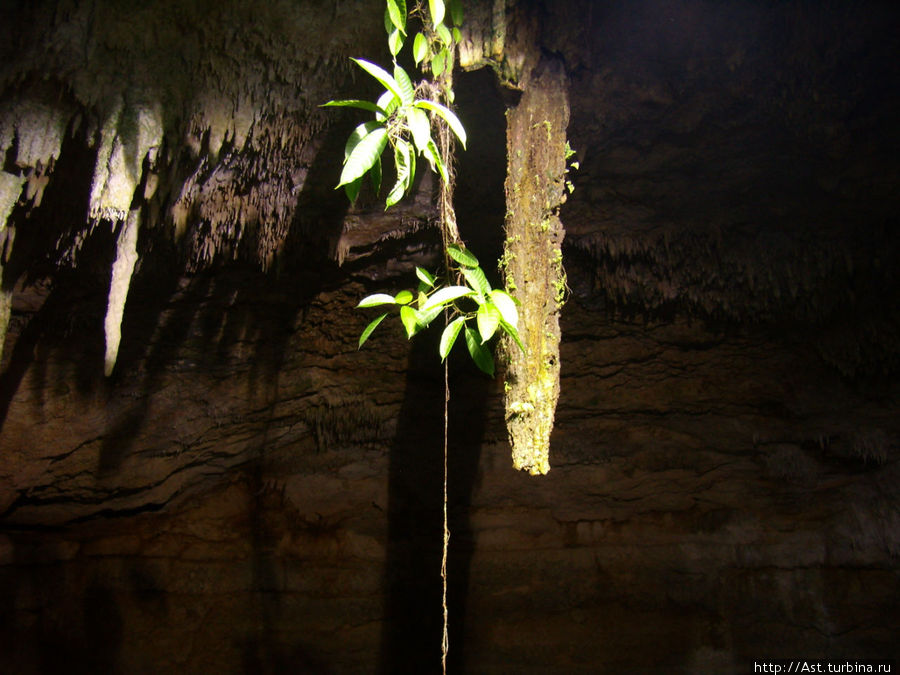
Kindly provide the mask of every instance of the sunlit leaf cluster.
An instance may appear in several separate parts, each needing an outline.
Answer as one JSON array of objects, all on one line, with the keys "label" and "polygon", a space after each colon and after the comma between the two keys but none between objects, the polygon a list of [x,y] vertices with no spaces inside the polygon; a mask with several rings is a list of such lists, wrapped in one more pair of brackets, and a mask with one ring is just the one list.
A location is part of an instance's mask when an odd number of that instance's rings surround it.
[{"label": "sunlit leaf cluster", "polygon": [[[462,17],[462,0],[427,0],[417,0],[408,12],[406,0],[386,0],[384,23],[393,62],[392,73],[364,59],[351,59],[385,89],[376,100],[348,99],[329,101],[326,106],[356,108],[372,113],[375,119],[357,125],[346,142],[341,177],[337,187],[344,187],[351,201],[356,199],[366,174],[370,174],[376,194],[380,191],[382,176],[382,156],[390,146],[396,178],[385,199],[387,208],[397,203],[410,191],[415,178],[418,158],[424,157],[432,171],[440,175],[445,186],[451,181],[448,168],[431,132],[437,125],[445,124],[465,149],[467,133],[456,115],[443,103],[419,94],[423,91],[439,91],[441,99],[452,104],[453,96],[449,75],[453,68],[455,44],[459,42]],[[366,326],[359,339],[360,348],[392,311],[396,312],[408,339],[426,328],[439,316],[446,314],[446,324],[439,343],[439,356],[445,361],[461,333],[471,358],[481,370],[493,376],[496,365],[487,344],[496,334],[505,333],[524,351],[518,332],[518,302],[504,290],[492,288],[474,255],[461,245],[448,244],[445,251],[450,262],[449,276],[458,282],[442,284],[427,270],[417,266],[418,288],[393,294],[378,293],[367,296],[358,304],[359,308],[380,307],[386,309]],[[413,38],[413,60],[431,77],[430,86],[417,86],[396,60],[409,35],[409,16],[422,28]]]},{"label": "sunlit leaf cluster", "polygon": [[[462,0],[451,0],[446,3],[442,0],[428,0],[428,10],[426,15],[423,3],[416,2],[413,13],[421,19],[422,30],[416,34],[413,40],[413,55],[416,65],[429,68],[434,79],[439,79],[443,73],[453,70],[453,46],[461,41],[460,28],[463,18]],[[396,56],[402,48],[406,30],[405,16],[400,18],[406,6],[405,0],[386,0],[385,26],[389,35],[388,42],[392,55]]]},{"label": "sunlit leaf cluster", "polygon": [[487,374],[493,376],[495,368],[492,355],[486,344],[500,331],[505,332],[524,351],[518,332],[518,316],[517,301],[505,291],[491,287],[476,257],[468,250],[456,245],[449,245],[447,252],[465,285],[439,285],[435,277],[423,268],[417,267],[416,274],[419,282],[416,291],[403,290],[394,295],[376,293],[363,298],[357,306],[361,308],[389,306],[389,311],[384,312],[369,323],[359,338],[359,348],[363,346],[373,332],[394,308],[409,339],[427,327],[446,310],[448,314],[448,322],[440,337],[439,352],[442,361],[447,357],[462,331],[468,351],[475,364]]},{"label": "sunlit leaf cluster", "polygon": [[[331,100],[324,106],[357,108],[373,113],[374,120],[362,123],[353,130],[345,146],[342,174],[337,187],[344,187],[351,201],[356,199],[366,173],[370,174],[375,193],[380,191],[382,179],[382,156],[389,146],[393,157],[396,178],[385,199],[387,208],[395,204],[411,189],[415,178],[418,157],[424,157],[432,170],[439,174],[444,182],[449,182],[449,173],[432,135],[435,124],[446,124],[465,149],[467,133],[455,113],[442,103],[417,95],[418,89],[408,74],[396,61],[408,36],[406,0],[386,0],[385,23],[393,64],[391,72],[367,60],[353,58],[352,61],[384,87],[384,91],[374,102],[360,99]],[[418,2],[414,12],[422,18],[422,30],[413,38],[413,56],[417,65],[430,61],[431,73],[436,80],[445,70],[453,68],[453,46],[460,36],[458,27],[462,19],[461,1],[456,0],[445,5],[444,0],[428,0],[428,14]],[[451,30],[445,22],[448,7],[455,27]]]}]

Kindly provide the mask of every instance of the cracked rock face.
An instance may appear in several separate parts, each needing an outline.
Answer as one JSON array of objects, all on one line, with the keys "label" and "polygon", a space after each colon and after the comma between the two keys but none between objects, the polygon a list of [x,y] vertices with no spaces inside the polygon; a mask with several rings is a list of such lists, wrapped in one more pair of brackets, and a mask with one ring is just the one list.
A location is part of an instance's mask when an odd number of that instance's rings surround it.
[{"label": "cracked rock face", "polygon": [[[0,670],[7,672],[432,672],[439,663],[443,378],[432,335],[411,342],[383,327],[360,352],[356,338],[372,317],[353,307],[365,293],[409,287],[415,264],[436,270],[440,257],[430,179],[422,178],[417,194],[386,213],[369,192],[351,208],[335,190],[344,140],[357,119],[320,111],[321,101],[355,92],[347,56],[385,60],[378,2],[155,2],[144,6],[92,1],[32,3],[3,11],[0,80],[1,314],[10,313],[0,375]],[[744,672],[759,658],[890,659],[900,626],[900,415],[898,409],[900,270],[897,10],[885,3],[639,2],[508,3],[507,46],[530,34],[565,63],[571,113],[567,134],[581,167],[566,174],[575,188],[560,211],[569,297],[560,314],[560,388],[549,475],[535,479],[511,469],[500,382],[486,379],[462,358],[450,358],[450,670],[457,673]],[[469,133],[470,155],[461,157],[457,209],[461,233],[483,260],[501,254],[506,110],[522,100],[481,71],[457,75],[459,114]],[[115,371],[104,379],[104,323],[116,250],[130,211],[141,216]],[[109,174],[130,175],[122,197]]]}]

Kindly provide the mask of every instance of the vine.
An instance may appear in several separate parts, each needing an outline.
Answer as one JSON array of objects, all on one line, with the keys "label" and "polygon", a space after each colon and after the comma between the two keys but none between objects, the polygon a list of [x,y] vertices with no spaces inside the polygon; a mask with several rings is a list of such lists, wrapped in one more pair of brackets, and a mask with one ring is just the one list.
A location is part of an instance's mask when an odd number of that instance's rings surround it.
[{"label": "vine", "polygon": [[[463,16],[461,0],[429,0],[426,5],[417,0],[407,13],[406,0],[386,0],[384,22],[392,63],[391,72],[371,62],[356,57],[351,60],[385,88],[376,100],[348,99],[328,101],[325,106],[357,108],[374,114],[374,119],[358,124],[347,140],[338,188],[343,187],[352,202],[357,198],[366,174],[370,176],[376,195],[380,192],[383,175],[383,156],[386,152],[393,157],[395,180],[385,199],[386,210],[397,203],[412,190],[419,158],[423,158],[440,178],[438,202],[446,277],[442,282],[426,269],[416,266],[417,288],[392,294],[376,293],[361,299],[358,308],[385,307],[389,308],[369,322],[359,337],[359,348],[394,309],[409,340],[443,314],[446,322],[437,349],[444,366],[443,549],[441,566],[443,623],[442,666],[444,673],[449,649],[447,595],[447,559],[449,544],[447,475],[449,382],[447,358],[461,332],[474,365],[492,377],[496,368],[488,344],[496,335],[505,334],[524,352],[525,348],[518,334],[518,302],[507,290],[491,288],[477,258],[460,239],[453,207],[454,169],[454,139],[466,148],[466,131],[451,108],[454,98],[452,75]],[[408,37],[408,16],[422,24],[412,41],[413,60],[427,76],[416,85],[396,60]]]},{"label": "vine", "polygon": [[[495,370],[493,357],[485,344],[502,330],[524,351],[517,329],[518,317],[517,302],[507,291],[491,287],[476,257],[461,244],[452,207],[452,134],[465,149],[466,130],[449,106],[453,102],[452,73],[454,47],[458,40],[462,14],[460,1],[450,3],[452,32],[443,21],[446,17],[443,0],[429,0],[427,14],[421,2],[415,5],[409,15],[420,18],[423,29],[413,39],[413,58],[417,65],[422,65],[432,77],[414,85],[408,73],[396,62],[406,37],[407,19],[405,0],[386,0],[385,23],[392,60],[392,73],[369,61],[355,58],[351,60],[386,88],[376,101],[349,99],[329,101],[325,106],[358,108],[374,113],[374,119],[357,125],[346,142],[341,176],[337,187],[344,187],[351,202],[356,199],[367,173],[377,194],[380,190],[383,174],[383,154],[390,149],[397,178],[385,198],[386,209],[398,203],[412,188],[420,156],[442,180],[439,203],[448,282],[440,283],[429,271],[417,266],[418,288],[390,295],[380,292],[361,299],[358,308],[385,306],[396,309],[408,339],[425,329],[446,310],[449,316],[439,344],[439,355],[444,361],[462,332],[473,363],[492,377]],[[391,311],[384,312],[370,322],[359,337],[360,348]]]}]

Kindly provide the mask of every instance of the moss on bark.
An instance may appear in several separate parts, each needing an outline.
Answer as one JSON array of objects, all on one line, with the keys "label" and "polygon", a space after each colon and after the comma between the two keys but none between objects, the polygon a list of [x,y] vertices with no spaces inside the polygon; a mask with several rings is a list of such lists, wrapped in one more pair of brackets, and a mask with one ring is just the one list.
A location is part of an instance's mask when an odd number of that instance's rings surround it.
[{"label": "moss on bark", "polygon": [[559,392],[559,312],[564,298],[565,280],[561,249],[565,231],[557,213],[566,196],[565,184],[566,130],[569,118],[568,97],[565,72],[559,63],[545,59],[532,71],[518,106],[507,113],[506,241],[502,265],[507,285],[521,302],[519,332],[526,349],[524,354],[514,346],[508,346],[509,360],[505,392],[506,419],[514,467],[534,475],[545,474],[549,471],[549,444]]}]

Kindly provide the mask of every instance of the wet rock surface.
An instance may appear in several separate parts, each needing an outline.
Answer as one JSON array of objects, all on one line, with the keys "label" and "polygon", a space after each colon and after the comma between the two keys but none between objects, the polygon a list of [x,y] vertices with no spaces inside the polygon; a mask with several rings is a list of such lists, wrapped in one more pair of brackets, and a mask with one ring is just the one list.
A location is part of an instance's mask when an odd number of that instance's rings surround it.
[{"label": "wet rock surface", "polygon": [[[900,632],[900,416],[898,412],[898,137],[897,10],[885,4],[666,2],[542,5],[543,47],[564,59],[571,85],[569,137],[581,164],[561,215],[570,294],[561,314],[561,387],[548,476],[536,478],[511,470],[500,381],[487,380],[462,358],[450,360],[450,669],[476,673],[747,672],[761,658],[896,658],[895,636]],[[237,112],[209,121],[220,105],[198,102],[168,143],[198,146],[160,171],[168,186],[145,204],[148,222],[125,312],[116,371],[103,378],[103,321],[115,238],[107,222],[88,226],[93,146],[65,139],[39,203],[20,201],[10,216],[17,242],[2,270],[12,309],[0,374],[0,670],[20,673],[99,672],[433,672],[439,670],[442,382],[433,335],[408,343],[396,328],[383,329],[359,352],[356,338],[371,317],[352,308],[365,293],[408,287],[415,264],[436,268],[439,248],[428,180],[401,209],[384,213],[370,194],[349,210],[333,191],[344,131],[314,110],[351,47],[380,49],[380,35],[348,34],[316,70],[307,59],[328,27],[364,10],[362,3],[306,3],[310,24],[285,3],[262,10],[258,35],[232,38],[255,54],[222,51],[228,31],[203,28],[200,84],[224,73],[222,98],[271,86],[278,93],[246,114],[251,123],[242,140]],[[497,152],[467,164],[457,192],[462,236],[491,249],[502,239],[504,106],[517,102],[482,72],[459,76],[460,112],[474,150],[499,137]],[[85,92],[130,90],[113,62],[103,61],[106,78],[89,85],[92,60],[64,62],[10,50],[0,94],[4,112],[36,96],[34,72],[50,73],[42,88],[69,92],[55,104],[41,92],[43,124],[80,108],[102,127],[104,107]],[[51,46],[61,35],[77,46],[83,10],[106,3],[42,4],[22,13]],[[176,11],[164,3],[139,53],[151,55],[197,17],[201,5]],[[46,147],[21,144],[2,169],[23,179]],[[85,237],[40,244],[65,223],[84,222]],[[160,62],[145,69],[132,87],[144,95],[165,69]],[[309,43],[290,58],[266,50],[305,38]],[[164,101],[182,101],[185,76],[173,79]],[[109,27],[102,49],[129,51]],[[226,27],[241,10],[225,2],[217,15]],[[215,128],[224,139],[216,153],[203,143]],[[182,213],[186,238],[172,239]],[[293,87],[309,67],[308,89]],[[224,240],[203,237],[215,224]]]}]

